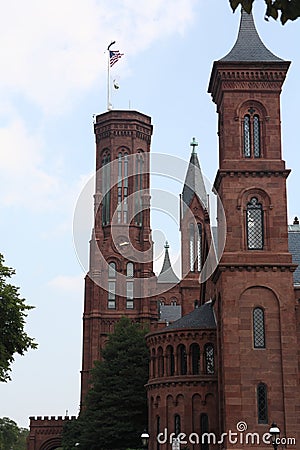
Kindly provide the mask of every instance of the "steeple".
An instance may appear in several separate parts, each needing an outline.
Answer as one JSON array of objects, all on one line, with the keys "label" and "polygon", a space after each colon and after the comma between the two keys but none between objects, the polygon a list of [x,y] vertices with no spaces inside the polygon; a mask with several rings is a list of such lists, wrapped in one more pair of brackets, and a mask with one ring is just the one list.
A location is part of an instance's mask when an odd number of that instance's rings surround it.
[{"label": "steeple", "polygon": [[172,268],[169,255],[169,245],[167,241],[164,247],[165,249],[165,256],[163,265],[160,273],[157,280],[158,283],[168,283],[177,284],[179,281],[178,277],[177,277]]},{"label": "steeple", "polygon": [[182,193],[182,200],[183,208],[182,212],[184,216],[186,209],[190,204],[195,194],[197,195],[202,204],[205,210],[208,206],[207,195],[205,186],[197,154],[195,148],[198,144],[194,137],[191,143],[192,151]]},{"label": "steeple", "polygon": [[248,14],[245,10],[241,9],[241,17],[240,26],[236,42],[230,52],[224,57],[218,60],[224,62],[237,62],[241,61],[248,62],[278,62],[283,60],[275,55],[269,50],[266,47],[260,38],[255,26],[252,13]]}]

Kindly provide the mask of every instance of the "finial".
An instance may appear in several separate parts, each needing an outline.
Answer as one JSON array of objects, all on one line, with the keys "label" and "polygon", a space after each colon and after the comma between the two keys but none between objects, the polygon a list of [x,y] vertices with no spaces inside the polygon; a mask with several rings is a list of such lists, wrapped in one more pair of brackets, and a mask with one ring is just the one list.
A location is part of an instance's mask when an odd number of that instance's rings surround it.
[{"label": "finial", "polygon": [[199,146],[198,145],[198,143],[195,138],[194,136],[192,139],[192,143],[191,141],[190,145],[192,148],[192,153],[195,154],[196,152],[195,147]]},{"label": "finial", "polygon": [[166,249],[170,248],[169,247],[168,241],[167,240],[164,247]]},{"label": "finial", "polygon": [[294,218],[294,220],[293,224],[295,225],[299,225],[299,220],[297,216]]}]

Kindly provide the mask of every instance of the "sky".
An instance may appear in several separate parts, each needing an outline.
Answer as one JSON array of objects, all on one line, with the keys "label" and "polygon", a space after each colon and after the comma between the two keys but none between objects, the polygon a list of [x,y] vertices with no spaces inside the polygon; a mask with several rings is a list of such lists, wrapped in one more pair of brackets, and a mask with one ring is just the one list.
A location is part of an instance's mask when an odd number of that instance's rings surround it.
[{"label": "sky", "polygon": [[[29,427],[29,416],[77,415],[79,402],[82,332],[83,293],[91,218],[87,217],[86,233],[78,238],[74,221],[74,212],[83,191],[89,193],[86,198],[87,211],[92,212],[92,190],[88,187],[95,168],[95,148],[92,116],[106,111],[107,61],[106,48],[111,41],[117,41],[113,48],[125,54],[111,69],[111,81],[115,79],[121,88],[112,91],[111,100],[114,109],[134,109],[151,116],[154,129],[151,149],[153,153],[171,155],[181,161],[184,171],[190,156],[190,140],[195,136],[199,144],[197,151],[204,175],[213,183],[218,161],[217,120],[216,109],[207,90],[213,61],[226,55],[236,40],[240,17],[239,12],[232,13],[228,0],[91,0],[28,0],[17,4],[0,0],[1,7],[0,26],[0,180],[0,249],[7,265],[17,270],[11,282],[20,287],[20,295],[36,308],[28,313],[26,331],[38,342],[38,348],[16,358],[12,368],[12,381],[0,384],[0,417],[9,417],[23,427]],[[297,198],[300,172],[300,156],[298,142],[300,91],[299,87],[300,59],[299,50],[300,20],[282,26],[279,21],[264,21],[264,0],[256,0],[254,8],[255,23],[263,42],[274,54],[292,62],[281,96],[283,157],[292,172],[288,180],[288,215],[290,224],[300,210]],[[155,272],[159,272],[164,241],[168,238],[172,261],[179,259],[178,220],[156,208],[152,215],[152,225],[156,254]],[[152,186],[171,193],[176,199],[181,191],[181,181],[153,175]]]}]

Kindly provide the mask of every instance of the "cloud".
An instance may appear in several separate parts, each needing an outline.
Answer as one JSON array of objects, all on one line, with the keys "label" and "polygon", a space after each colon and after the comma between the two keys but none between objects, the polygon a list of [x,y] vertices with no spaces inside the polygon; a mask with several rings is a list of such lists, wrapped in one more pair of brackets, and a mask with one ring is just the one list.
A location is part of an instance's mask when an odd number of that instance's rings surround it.
[{"label": "cloud", "polygon": [[[39,107],[45,113],[58,114],[69,109],[74,101],[79,99],[83,91],[96,84],[104,86],[105,82],[106,60],[105,50],[111,39],[116,39],[120,49],[128,55],[141,52],[153,42],[175,33],[182,33],[193,19],[193,5],[196,0],[154,0],[150,1],[122,0],[85,0],[84,2],[76,0],[49,0],[42,2],[35,0],[30,0],[20,3],[16,9],[14,2],[3,2],[0,21],[0,55],[1,65],[0,82],[4,96],[12,92],[19,94]],[[127,60],[121,64],[130,64]]]},{"label": "cloud", "polygon": [[74,295],[74,294],[78,294],[82,297],[82,293],[84,284],[84,278],[82,273],[79,275],[72,276],[62,275],[58,275],[48,282],[48,286],[53,288],[61,292],[68,293]]}]

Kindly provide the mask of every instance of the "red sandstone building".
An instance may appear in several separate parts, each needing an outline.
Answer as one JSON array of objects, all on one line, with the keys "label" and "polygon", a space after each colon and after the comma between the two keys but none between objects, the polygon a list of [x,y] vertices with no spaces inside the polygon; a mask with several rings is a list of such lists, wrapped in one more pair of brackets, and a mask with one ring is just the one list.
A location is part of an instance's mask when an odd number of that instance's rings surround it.
[{"label": "red sandstone building", "polygon": [[[252,448],[270,449],[262,439],[273,421],[277,421],[282,436],[296,439],[298,444],[282,446],[296,449],[300,444],[300,394],[299,389],[300,295],[300,227],[297,219],[288,227],[287,220],[286,180],[290,171],[286,169],[281,150],[280,93],[290,64],[271,53],[260,40],[251,16],[243,12],[237,41],[231,51],[223,58],[214,62],[209,83],[209,91],[217,107],[219,144],[219,166],[213,188],[219,197],[218,227],[211,227],[207,194],[195,148],[196,143],[192,142],[193,149],[181,195],[180,227],[182,244],[182,280],[178,279],[171,266],[167,245],[162,270],[158,277],[154,275],[150,218],[150,177],[149,158],[152,129],[150,117],[135,111],[109,111],[95,118],[96,156],[95,222],[90,245],[90,268],[86,278],[83,331],[82,400],[86,394],[90,371],[115,323],[124,315],[151,326],[147,341],[151,358],[147,388],[149,411],[150,450],[171,450],[170,434],[186,433],[189,450],[247,449],[246,433],[253,433],[260,438]],[[28,450],[50,450],[59,447],[63,418],[31,418],[31,430],[28,443]],[[238,445],[233,439],[214,444],[212,433],[218,441],[229,430],[238,434]],[[211,433],[211,438],[198,442],[204,433]]]}]

